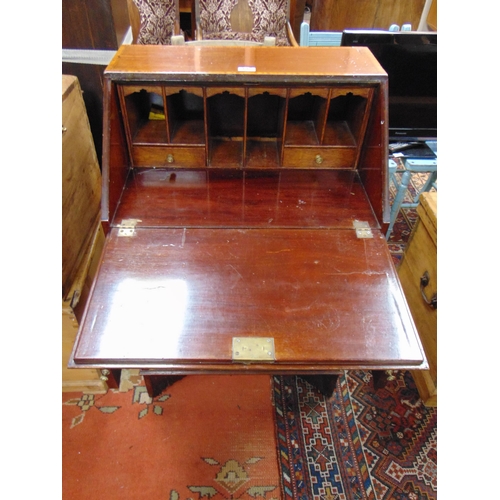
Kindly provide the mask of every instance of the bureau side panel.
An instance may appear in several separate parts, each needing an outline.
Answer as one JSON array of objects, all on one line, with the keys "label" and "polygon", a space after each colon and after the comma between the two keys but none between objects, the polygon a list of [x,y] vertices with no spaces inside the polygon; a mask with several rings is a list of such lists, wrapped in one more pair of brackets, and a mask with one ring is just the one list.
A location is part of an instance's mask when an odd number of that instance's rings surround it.
[{"label": "bureau side panel", "polygon": [[388,169],[388,119],[387,102],[388,96],[387,81],[383,79],[377,89],[373,101],[372,110],[365,138],[365,142],[359,164],[359,172],[374,211],[383,233],[385,233],[389,220],[390,213],[388,188],[389,184]]},{"label": "bureau side panel", "polygon": [[105,77],[104,86],[103,143],[102,194],[101,204],[102,220],[106,222],[111,222],[122,194],[129,171],[130,163],[119,105],[116,85],[109,79]]}]

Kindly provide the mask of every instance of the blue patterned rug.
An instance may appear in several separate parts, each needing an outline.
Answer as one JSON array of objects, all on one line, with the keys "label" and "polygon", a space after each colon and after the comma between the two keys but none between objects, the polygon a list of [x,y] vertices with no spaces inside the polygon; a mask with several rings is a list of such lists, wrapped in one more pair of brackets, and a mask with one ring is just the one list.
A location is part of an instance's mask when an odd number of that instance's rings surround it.
[{"label": "blue patterned rug", "polygon": [[[398,214],[392,231],[388,240],[388,247],[395,265],[398,266],[400,263],[410,236],[412,229],[416,224],[418,217],[416,208],[402,208]],[[414,174],[411,178],[404,200],[405,203],[413,201],[417,194],[421,190],[427,179],[429,174],[424,173],[420,174]],[[397,188],[391,178],[389,185],[389,199],[391,206],[395,197]],[[398,166],[396,175],[400,180],[404,169],[403,163],[397,160]]]},{"label": "blue patterned rug", "polygon": [[286,376],[274,376],[274,398],[277,438],[282,487],[282,499],[287,500],[355,500],[359,499],[390,500],[429,500],[437,498],[437,409],[423,406],[410,373],[406,371],[397,372],[395,379],[379,390],[374,390],[371,371],[349,371],[339,378],[334,396],[328,401],[300,377]]}]

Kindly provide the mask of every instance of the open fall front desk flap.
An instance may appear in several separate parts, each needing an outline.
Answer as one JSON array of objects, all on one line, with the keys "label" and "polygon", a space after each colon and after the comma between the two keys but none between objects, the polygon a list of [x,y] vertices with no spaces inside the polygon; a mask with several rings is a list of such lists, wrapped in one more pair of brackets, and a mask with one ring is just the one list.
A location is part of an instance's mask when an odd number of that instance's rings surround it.
[{"label": "open fall front desk flap", "polygon": [[[329,372],[338,369],[361,368],[421,368],[426,366],[425,357],[384,238],[376,227],[372,228],[372,238],[358,237],[350,222],[339,224],[331,212],[332,226],[310,227],[302,220],[297,199],[297,217],[279,225],[264,219],[258,224],[254,218],[252,227],[214,227],[218,219],[210,211],[212,195],[221,214],[224,203],[215,189],[204,194],[204,213],[211,227],[152,227],[140,219],[133,228],[114,227],[108,236],[99,271],[73,353],[74,366],[125,367],[169,369],[177,373],[203,371]],[[275,348],[269,358],[240,362],[235,355],[234,338],[272,339]],[[242,219],[245,209],[257,210],[259,196],[254,194],[251,203],[235,190],[225,189],[228,213],[233,213],[234,221]],[[143,189],[143,184],[154,185],[163,193],[157,172],[148,180],[134,178],[122,205],[132,207],[135,188]],[[182,210],[163,204],[163,218],[172,217],[172,212],[182,223]],[[182,189],[182,176],[174,181],[181,183],[174,188],[168,175],[163,173],[165,190]],[[287,194],[278,195],[273,216],[277,218]],[[304,210],[315,197],[303,198]],[[358,187],[351,185],[349,191],[354,199]],[[328,182],[323,178],[322,190],[328,194]],[[171,191],[170,203],[175,205],[175,191]],[[377,226],[367,210],[370,226]],[[340,174],[332,174],[336,180],[338,187]],[[267,199],[264,188],[261,195]]]}]

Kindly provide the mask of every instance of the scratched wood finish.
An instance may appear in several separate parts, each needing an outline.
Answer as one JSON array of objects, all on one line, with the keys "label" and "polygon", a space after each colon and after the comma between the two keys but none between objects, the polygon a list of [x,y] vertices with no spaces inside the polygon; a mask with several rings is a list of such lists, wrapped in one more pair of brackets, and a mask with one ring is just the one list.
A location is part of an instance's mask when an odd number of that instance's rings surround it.
[{"label": "scratched wood finish", "polygon": [[356,171],[297,171],[293,170],[273,172],[207,171],[176,171],[156,169],[136,172],[130,177],[115,218],[115,226],[133,213],[139,227],[192,227],[277,228],[281,227],[338,228],[352,229],[354,220],[366,221],[371,227],[378,228],[377,223]]},{"label": "scratched wood finish", "polygon": [[[325,371],[351,367],[389,368],[419,366],[424,359],[383,237],[378,231],[374,239],[358,239],[353,230],[283,229],[271,231],[266,229],[156,228],[139,228],[135,237],[119,237],[115,227],[111,232],[74,358],[77,363],[156,368],[175,366],[178,371],[265,370]],[[251,368],[232,362],[232,338],[239,336],[273,337],[276,347],[276,363],[252,364]]]}]

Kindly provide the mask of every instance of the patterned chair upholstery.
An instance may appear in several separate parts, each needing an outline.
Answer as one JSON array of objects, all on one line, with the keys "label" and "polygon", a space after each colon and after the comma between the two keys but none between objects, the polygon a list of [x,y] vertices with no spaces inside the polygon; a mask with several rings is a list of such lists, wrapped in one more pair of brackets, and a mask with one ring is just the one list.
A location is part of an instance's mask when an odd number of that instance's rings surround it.
[{"label": "patterned chair upholstery", "polygon": [[[265,37],[275,37],[275,45],[285,46],[296,45],[290,39],[291,27],[289,31],[288,12],[288,0],[196,0],[197,35],[197,39],[208,40],[237,40],[263,43]],[[234,30],[235,23],[231,14],[239,2],[238,10],[247,9],[249,15],[253,20],[253,25],[246,30]]]},{"label": "patterned chair upholstery", "polygon": [[179,21],[178,0],[133,0],[133,3],[137,9],[140,17],[140,25],[135,43],[139,44],[154,45],[170,45],[172,36],[179,34]]}]

